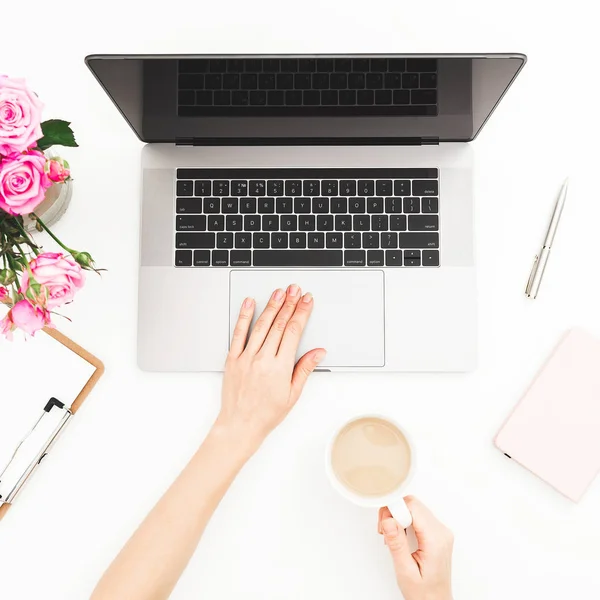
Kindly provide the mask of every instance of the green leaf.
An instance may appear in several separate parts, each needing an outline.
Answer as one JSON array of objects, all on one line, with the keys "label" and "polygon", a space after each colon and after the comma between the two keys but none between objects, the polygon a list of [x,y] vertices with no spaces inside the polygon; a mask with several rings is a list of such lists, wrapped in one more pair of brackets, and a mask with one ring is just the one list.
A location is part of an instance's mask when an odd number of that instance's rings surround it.
[{"label": "green leaf", "polygon": [[78,145],[75,140],[74,135],[69,122],[61,120],[49,120],[42,123],[41,125],[43,136],[37,143],[37,147],[43,151],[54,145],[58,145],[72,147],[77,147]]}]

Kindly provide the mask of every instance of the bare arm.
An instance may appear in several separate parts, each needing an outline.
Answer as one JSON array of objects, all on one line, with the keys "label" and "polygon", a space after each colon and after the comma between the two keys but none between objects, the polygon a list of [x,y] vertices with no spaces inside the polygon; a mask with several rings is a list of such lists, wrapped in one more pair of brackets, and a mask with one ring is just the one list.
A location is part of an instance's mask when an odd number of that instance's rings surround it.
[{"label": "bare arm", "polygon": [[210,518],[239,471],[259,447],[269,432],[281,422],[295,404],[309,375],[325,354],[324,349],[314,349],[304,355],[295,366],[294,361],[301,335],[312,310],[313,302],[310,293],[303,296],[297,286],[290,286],[285,294],[281,289],[275,292],[249,337],[248,333],[255,303],[249,299],[244,302],[234,334],[224,376],[221,412],[209,435],[185,468],[124,547],[103,576],[92,596],[92,600],[163,600],[168,598],[195,549]]}]

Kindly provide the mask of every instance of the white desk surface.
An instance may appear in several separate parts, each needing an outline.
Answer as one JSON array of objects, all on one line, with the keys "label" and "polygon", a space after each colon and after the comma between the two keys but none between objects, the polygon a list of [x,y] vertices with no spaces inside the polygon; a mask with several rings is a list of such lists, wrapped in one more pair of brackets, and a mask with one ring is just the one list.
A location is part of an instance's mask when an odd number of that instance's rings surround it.
[{"label": "white desk surface", "polygon": [[[376,513],[347,504],[328,486],[323,467],[325,442],[334,425],[359,412],[390,413],[411,432],[418,446],[419,469],[412,489],[456,532],[454,583],[457,600],[600,598],[600,478],[576,506],[501,455],[492,445],[492,437],[562,332],[576,323],[600,333],[599,247],[596,241],[600,216],[597,151],[592,151],[599,134],[596,24],[581,0],[543,11],[536,3],[510,0],[500,3],[431,0],[425,4],[376,0],[365,2],[322,0],[201,3],[176,0],[158,5],[110,0],[98,3],[65,0],[57,4],[35,0],[12,22],[11,11],[3,11],[1,72],[26,77],[47,105],[45,116],[71,119],[81,148],[64,151],[76,178],[72,206],[54,230],[72,246],[90,251],[106,271],[101,278],[92,275],[59,328],[105,361],[106,374],[49,458],[0,525],[0,594],[11,600],[80,600],[88,596],[103,570],[204,437],[218,409],[221,376],[214,374],[149,374],[137,370],[135,355],[140,151],[142,147],[84,66],[83,59],[88,53],[249,52],[525,52],[530,61],[474,146],[476,157],[476,220],[480,318],[480,367],[469,375],[315,375],[298,406],[242,473],[222,503],[172,597],[176,600],[245,598],[261,600],[399,598],[388,553],[376,531]],[[570,173],[573,184],[539,300],[527,301],[522,292],[561,180]]]}]

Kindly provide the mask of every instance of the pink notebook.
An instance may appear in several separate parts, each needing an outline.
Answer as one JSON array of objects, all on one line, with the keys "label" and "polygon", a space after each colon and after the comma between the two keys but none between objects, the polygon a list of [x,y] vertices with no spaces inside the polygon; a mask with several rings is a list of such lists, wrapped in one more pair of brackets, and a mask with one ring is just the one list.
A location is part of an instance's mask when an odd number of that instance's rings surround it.
[{"label": "pink notebook", "polygon": [[600,469],[600,340],[582,330],[573,329],[564,336],[525,394],[495,438],[495,445],[511,458],[545,481],[574,502],[580,499]]}]

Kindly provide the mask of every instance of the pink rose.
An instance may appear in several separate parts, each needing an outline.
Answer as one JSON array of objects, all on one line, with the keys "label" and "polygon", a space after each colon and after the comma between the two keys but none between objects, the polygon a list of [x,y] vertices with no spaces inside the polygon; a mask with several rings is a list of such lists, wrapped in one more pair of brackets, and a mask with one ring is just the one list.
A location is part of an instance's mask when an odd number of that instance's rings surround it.
[{"label": "pink rose", "polygon": [[26,154],[12,154],[0,162],[0,208],[12,215],[30,214],[44,199],[46,191],[52,183],[49,178],[44,172],[46,158],[40,151],[31,150]]},{"label": "pink rose", "polygon": [[8,292],[6,288],[2,286],[0,286],[0,302],[4,301],[8,296]]},{"label": "pink rose", "polygon": [[13,152],[22,152],[35,145],[38,139],[42,138],[41,119],[43,105],[36,95],[26,85],[24,79],[13,79],[0,75],[0,154],[7,155]]},{"label": "pink rose", "polygon": [[51,325],[50,317],[50,313],[41,307],[32,305],[28,300],[21,300],[13,306],[9,312],[0,323],[0,333],[4,334],[8,339],[12,339],[12,331],[16,328],[20,328],[27,334],[32,335],[37,331],[47,325]]},{"label": "pink rose", "polygon": [[[79,264],[74,261],[72,257],[57,253],[47,252],[37,256],[29,264],[29,269],[35,281],[45,289],[46,307],[50,309],[60,306],[72,300],[76,292],[84,285],[85,275]],[[24,271],[21,281],[20,293],[25,294],[29,286],[29,271]]]},{"label": "pink rose", "polygon": [[45,172],[51,181],[57,183],[62,183],[70,177],[70,168],[68,162],[61,158],[50,158],[45,165]]}]

